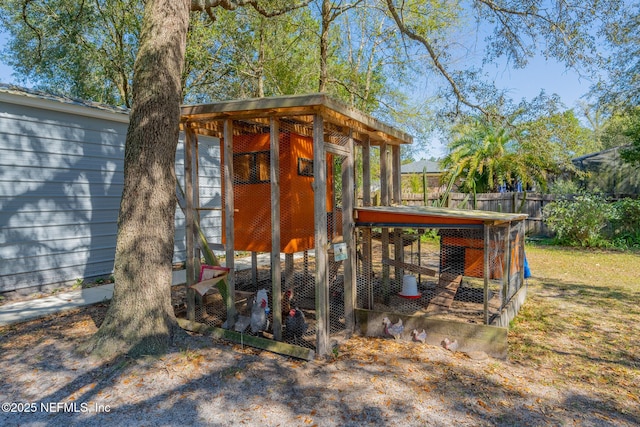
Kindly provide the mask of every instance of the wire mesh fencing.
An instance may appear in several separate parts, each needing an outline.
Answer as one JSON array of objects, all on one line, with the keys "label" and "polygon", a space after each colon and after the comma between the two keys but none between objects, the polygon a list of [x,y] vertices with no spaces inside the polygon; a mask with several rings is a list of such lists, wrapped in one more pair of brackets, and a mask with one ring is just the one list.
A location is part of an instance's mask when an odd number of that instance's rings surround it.
[{"label": "wire mesh fencing", "polygon": [[[408,228],[392,229],[360,228],[358,234],[358,270],[356,308],[408,315],[425,316],[482,324],[491,324],[500,314],[508,302],[523,284],[520,263],[523,256],[523,245],[524,231],[523,224],[519,223],[512,227],[508,225],[489,227],[486,242],[483,228]],[[489,268],[485,278],[484,269]]]}]

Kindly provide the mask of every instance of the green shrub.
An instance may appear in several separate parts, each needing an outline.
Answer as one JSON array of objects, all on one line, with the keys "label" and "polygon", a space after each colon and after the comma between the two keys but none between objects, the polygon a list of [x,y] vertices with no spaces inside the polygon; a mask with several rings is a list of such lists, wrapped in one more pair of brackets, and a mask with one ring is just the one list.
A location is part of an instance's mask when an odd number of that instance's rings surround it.
[{"label": "green shrub", "polygon": [[615,202],[612,206],[611,233],[614,245],[620,247],[640,247],[640,199],[636,200],[627,198]]},{"label": "green shrub", "polygon": [[582,194],[571,200],[562,200],[550,203],[543,208],[543,215],[547,225],[555,235],[557,243],[573,246],[595,247],[612,246],[608,238],[607,228],[613,216],[613,207],[602,196],[596,195]]},{"label": "green shrub", "polygon": [[559,179],[549,184],[549,193],[556,195],[567,195],[576,194],[580,192],[579,184],[575,181],[564,179]]}]

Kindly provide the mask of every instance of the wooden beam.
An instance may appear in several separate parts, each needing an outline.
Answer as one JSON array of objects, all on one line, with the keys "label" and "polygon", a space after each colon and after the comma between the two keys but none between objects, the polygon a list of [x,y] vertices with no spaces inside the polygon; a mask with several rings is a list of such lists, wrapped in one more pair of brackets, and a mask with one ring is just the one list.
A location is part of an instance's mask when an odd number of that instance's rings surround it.
[{"label": "wooden beam", "polygon": [[181,328],[191,332],[195,332],[204,335],[211,336],[218,339],[223,339],[234,342],[238,344],[245,345],[300,359],[310,361],[315,358],[315,353],[313,350],[303,347],[245,334],[230,330],[223,329],[184,319],[178,318],[178,323]]},{"label": "wooden beam", "polygon": [[314,119],[313,161],[314,177],[313,183],[314,195],[314,206],[316,275],[315,293],[316,299],[316,350],[321,357],[329,353],[328,313],[327,309],[329,301],[329,290],[327,254],[327,211],[326,207],[327,185],[326,169],[327,171],[326,153],[324,147],[324,120],[320,115],[316,115]]},{"label": "wooden beam", "polygon": [[434,277],[437,276],[437,271],[428,268],[413,264],[406,263],[401,261],[387,258],[382,258],[382,265],[387,265],[406,270],[410,271],[417,274],[423,274]]},{"label": "wooden beam", "polygon": [[193,148],[193,132],[189,129],[185,132],[184,151],[184,172],[185,194],[185,216],[186,232],[185,236],[186,252],[186,281],[187,311],[187,318],[192,321],[195,320],[195,291],[190,287],[197,281],[195,269],[196,267],[194,238],[195,226],[193,194],[193,158],[192,154]]},{"label": "wooden beam", "polygon": [[371,170],[370,161],[371,157],[370,152],[370,144],[368,139],[363,142],[362,149],[362,163],[363,185],[363,206],[371,206]]},{"label": "wooden beam", "polygon": [[355,233],[355,225],[353,217],[354,199],[355,195],[354,170],[353,138],[350,136],[347,143],[347,148],[348,154],[342,159],[342,220],[343,238],[347,248],[347,255],[348,259],[344,263],[344,302],[345,324],[346,329],[349,333],[353,333],[355,328],[355,320],[354,315],[356,292],[355,284],[356,282],[356,257],[354,233]]},{"label": "wooden beam", "polygon": [[366,288],[366,295],[365,308],[373,309],[373,286],[372,279],[373,281],[372,262],[372,237],[371,228],[367,227],[361,228],[362,232],[362,248],[363,252],[362,257],[362,265]]},{"label": "wooden beam", "polygon": [[380,182],[381,206],[389,206],[391,198],[390,193],[390,188],[391,184],[390,179],[390,174],[389,153],[387,144],[383,144],[380,148]]},{"label": "wooden beam", "polygon": [[227,310],[227,316],[226,323],[227,327],[232,328],[235,322],[236,312],[234,299],[235,291],[234,256],[234,190],[233,182],[234,178],[233,165],[233,122],[228,119],[224,121],[224,169],[225,203],[225,225],[226,253],[225,266],[231,270],[227,280],[228,290],[227,300],[225,303]]},{"label": "wooden beam", "polygon": [[251,253],[251,277],[252,285],[255,287],[253,288],[257,287],[258,281],[258,256],[257,252],[253,251]]},{"label": "wooden beam", "polygon": [[280,123],[276,118],[270,118],[270,159],[271,163],[270,167],[271,227],[271,235],[272,243],[270,260],[271,266],[272,294],[273,316],[273,325],[274,339],[279,341],[282,340],[282,321],[281,308],[282,302],[280,253],[281,239],[281,227],[280,202],[281,198],[280,177],[280,146],[279,142],[280,128]]},{"label": "wooden beam", "polygon": [[483,228],[484,232],[484,237],[483,241],[484,245],[483,249],[484,251],[483,270],[484,282],[484,291],[483,295],[484,301],[484,323],[489,325],[488,304],[488,288],[490,276],[490,240],[489,225],[485,224]]},{"label": "wooden beam", "polygon": [[392,166],[391,170],[392,178],[393,198],[393,203],[398,205],[402,204],[401,176],[401,165],[400,146],[396,145],[391,146],[392,162]]},{"label": "wooden beam", "polygon": [[[392,188],[392,204],[402,204],[401,177],[401,170],[400,147],[395,145],[391,147],[391,165],[392,163],[390,184]],[[393,233],[394,237],[394,255],[396,260],[403,262],[404,260],[404,248],[402,238],[403,228],[395,228]],[[397,282],[402,283],[404,272],[402,268],[396,267],[394,271],[394,277]]]},{"label": "wooden beam", "polygon": [[[385,143],[380,146],[380,168],[381,198],[381,206],[389,206],[390,202],[390,170],[388,145]],[[389,266],[383,264],[382,269],[382,286],[385,303],[388,303],[388,299],[390,295],[390,271]],[[389,247],[390,243],[389,234],[389,228],[384,227],[381,231],[381,239],[382,245],[381,249],[383,258],[389,258]]]},{"label": "wooden beam", "polygon": [[351,155],[350,148],[335,144],[325,142],[325,150],[328,152],[341,156],[347,156]]},{"label": "wooden beam", "polygon": [[373,140],[395,144],[412,143],[411,136],[324,94],[323,93],[239,100],[187,106],[181,106],[182,120],[198,121],[204,119],[208,120],[234,118],[235,119],[257,117],[306,115],[321,115],[328,122],[369,134]]}]

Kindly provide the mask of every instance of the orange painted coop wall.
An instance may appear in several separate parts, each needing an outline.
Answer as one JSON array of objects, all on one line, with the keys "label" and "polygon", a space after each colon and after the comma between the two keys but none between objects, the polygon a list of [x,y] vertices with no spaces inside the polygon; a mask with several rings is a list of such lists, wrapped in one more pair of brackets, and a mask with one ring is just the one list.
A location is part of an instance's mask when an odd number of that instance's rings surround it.
[{"label": "orange painted coop wall", "polygon": [[[484,245],[483,238],[469,237],[460,235],[453,230],[446,232],[441,232],[441,271],[446,271],[454,269],[456,274],[463,274],[464,276],[484,278]],[[492,241],[489,244],[492,258],[489,261],[491,270],[490,275],[490,279],[501,279],[503,274],[504,243]],[[520,267],[519,235],[515,240],[511,245],[511,275],[519,271]],[[463,271],[459,270],[463,264]]]},{"label": "orange painted coop wall", "polygon": [[[287,132],[281,132],[279,138],[280,162],[280,178],[281,252],[290,253],[314,249],[314,206],[313,177],[298,174],[298,158],[313,160],[313,138]],[[234,250],[240,251],[271,252],[271,215],[270,182],[261,182],[248,184],[234,184]],[[233,146],[234,154],[270,151],[269,134],[234,135]],[[327,173],[327,211],[331,212],[333,208],[332,187],[333,189],[332,163],[327,159],[328,168]],[[223,234],[223,243],[227,240]],[[225,223],[223,215],[223,228]]]}]

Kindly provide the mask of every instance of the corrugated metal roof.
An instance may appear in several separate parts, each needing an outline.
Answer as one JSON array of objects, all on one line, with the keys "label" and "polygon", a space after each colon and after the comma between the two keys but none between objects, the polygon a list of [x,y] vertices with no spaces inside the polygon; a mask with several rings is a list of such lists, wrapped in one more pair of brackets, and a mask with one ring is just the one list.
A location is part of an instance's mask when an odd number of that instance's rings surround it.
[{"label": "corrugated metal roof", "polygon": [[[120,114],[129,115],[129,109],[122,107],[116,107],[91,101],[76,99],[60,95],[57,95],[41,91],[8,84],[0,83],[0,94],[16,95],[22,98],[16,98],[17,100],[24,99],[50,101],[54,101],[69,106],[86,107],[97,110]],[[8,99],[3,100],[8,101]]]},{"label": "corrugated metal roof", "polygon": [[443,172],[438,161],[422,160],[402,165],[401,168],[401,173],[422,173],[426,166],[426,173],[439,173]]}]

